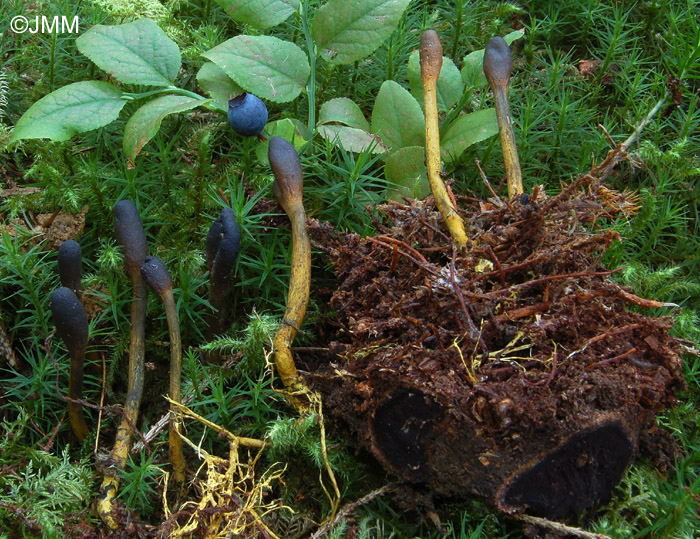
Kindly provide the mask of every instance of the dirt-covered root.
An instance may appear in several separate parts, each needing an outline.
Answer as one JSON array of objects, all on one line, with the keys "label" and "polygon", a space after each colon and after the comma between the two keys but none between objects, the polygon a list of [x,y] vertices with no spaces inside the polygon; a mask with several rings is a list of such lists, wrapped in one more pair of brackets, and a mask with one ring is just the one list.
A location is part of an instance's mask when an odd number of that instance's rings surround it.
[{"label": "dirt-covered root", "polygon": [[572,188],[553,200],[541,193],[504,203],[472,200],[463,211],[477,245],[464,255],[453,247],[430,201],[382,208],[388,222],[378,223],[381,233],[367,239],[351,234],[333,236],[325,226],[311,224],[314,238],[329,251],[339,282],[331,301],[341,326],[332,347],[337,361],[316,371],[312,378],[324,397],[327,409],[353,430],[359,444],[369,450],[390,472],[409,482],[424,484],[435,494],[460,497],[478,495],[505,512],[522,512],[553,519],[566,519],[605,503],[650,430],[655,428],[655,413],[674,404],[676,391],[683,386],[679,344],[668,334],[673,318],[652,318],[628,308],[660,306],[632,294],[609,279],[613,271],[601,266],[600,256],[616,237],[615,232],[590,230],[582,225],[605,219],[614,209]]}]

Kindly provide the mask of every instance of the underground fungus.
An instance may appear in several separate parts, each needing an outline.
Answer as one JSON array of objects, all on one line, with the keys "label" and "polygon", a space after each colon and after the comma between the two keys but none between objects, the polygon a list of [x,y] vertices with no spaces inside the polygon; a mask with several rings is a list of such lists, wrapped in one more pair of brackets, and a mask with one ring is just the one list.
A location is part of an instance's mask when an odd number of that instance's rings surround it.
[{"label": "underground fungus", "polygon": [[437,84],[442,64],[442,48],[438,35],[433,29],[424,31],[420,39],[420,60],[421,76],[424,94],[425,127],[426,135],[426,158],[429,183],[437,206],[445,221],[452,238],[459,249],[466,248],[468,241],[463,221],[449,195],[440,175],[441,167],[440,142],[437,102]]},{"label": "underground fungus", "polygon": [[[182,349],[178,316],[173,294],[171,276],[162,260],[153,256],[147,256],[141,267],[141,274],[146,284],[162,299],[166,314],[171,344],[170,378],[169,397],[175,403],[181,403],[181,385]],[[169,453],[170,461],[173,467],[173,491],[178,498],[184,489],[185,475],[185,464],[182,449],[182,441],[180,435],[180,417],[175,404],[171,404],[169,430]]]},{"label": "underground fungus", "polygon": [[88,339],[88,322],[86,313],[74,291],[67,287],[61,287],[52,293],[50,299],[50,307],[57,333],[63,341],[67,349],[71,362],[68,393],[69,401],[67,405],[68,414],[72,430],[78,440],[82,442],[86,437],[89,430],[83,415],[82,406],[76,402],[82,398],[83,375],[83,365]]},{"label": "underground fungus", "polygon": [[113,530],[118,527],[112,512],[119,482],[119,474],[126,462],[131,443],[132,429],[137,420],[144,386],[144,359],[145,321],[147,302],[147,288],[141,274],[141,267],[147,255],[147,244],[145,234],[138,211],[134,203],[129,200],[122,200],[114,206],[114,223],[116,239],[123,251],[125,269],[132,283],[131,319],[129,353],[128,384],[127,394],[124,405],[124,416],[118,428],[112,458],[114,464],[106,473],[101,486],[97,504],[98,513],[104,522]]},{"label": "underground fungus", "polygon": [[306,228],[306,216],[302,200],[303,174],[299,157],[293,145],[283,138],[277,136],[270,139],[268,155],[275,178],[273,189],[276,198],[290,219],[292,230],[292,255],[290,281],[284,318],[274,339],[275,361],[277,370],[285,386],[295,391],[305,389],[305,385],[297,371],[291,352],[291,344],[300,328],[304,318],[309,299],[311,272],[311,257],[310,242]]},{"label": "underground fungus", "polygon": [[210,287],[209,292],[209,301],[215,311],[210,319],[208,332],[210,338],[224,330],[227,316],[226,305],[232,275],[240,248],[241,233],[233,212],[230,208],[224,207],[219,216],[212,224],[207,235],[205,247],[209,272]]},{"label": "underground fungus", "polygon": [[62,286],[68,288],[78,295],[81,291],[82,255],[80,244],[74,240],[70,239],[63,242],[59,248],[58,253],[58,269],[60,280]]},{"label": "underground fungus", "polygon": [[494,94],[498,125],[507,176],[508,194],[510,199],[523,193],[522,174],[514,135],[511,115],[508,100],[509,83],[512,69],[512,58],[509,46],[502,37],[498,36],[490,39],[484,51],[483,69],[489,84]]}]

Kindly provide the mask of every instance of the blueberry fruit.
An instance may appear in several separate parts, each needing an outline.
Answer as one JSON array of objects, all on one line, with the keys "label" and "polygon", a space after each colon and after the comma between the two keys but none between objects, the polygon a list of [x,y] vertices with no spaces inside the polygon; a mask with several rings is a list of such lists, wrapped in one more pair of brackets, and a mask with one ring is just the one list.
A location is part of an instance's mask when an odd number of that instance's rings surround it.
[{"label": "blueberry fruit", "polygon": [[255,95],[248,93],[243,93],[229,101],[228,120],[233,129],[242,136],[255,136],[261,133],[268,119],[268,112],[264,103]]}]

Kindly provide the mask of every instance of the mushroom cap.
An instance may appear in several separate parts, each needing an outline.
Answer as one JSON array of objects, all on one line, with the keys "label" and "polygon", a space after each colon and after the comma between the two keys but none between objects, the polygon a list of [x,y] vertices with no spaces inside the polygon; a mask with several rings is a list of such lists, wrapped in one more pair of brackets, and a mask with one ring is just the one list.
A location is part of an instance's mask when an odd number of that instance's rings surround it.
[{"label": "mushroom cap", "polygon": [[287,211],[288,204],[293,201],[300,202],[302,197],[303,181],[303,174],[299,156],[293,145],[285,139],[279,136],[275,136],[270,139],[269,143],[268,156],[275,179],[273,186],[273,190],[278,201],[283,207]]},{"label": "mushroom cap", "polygon": [[233,212],[229,207],[224,207],[218,217],[212,224],[208,232],[205,246],[208,266],[211,273],[222,243],[225,239],[232,243],[226,249],[228,257],[232,258],[231,269],[237,258],[240,247],[241,233]]},{"label": "mushroom cap", "polygon": [[146,284],[157,294],[161,296],[172,289],[172,280],[168,270],[164,263],[160,258],[153,256],[147,256],[141,266],[141,274]]},{"label": "mushroom cap", "polygon": [[147,243],[145,234],[139,213],[134,203],[131,200],[125,199],[118,202],[114,207],[114,225],[116,238],[123,251],[126,269],[132,279],[140,272],[140,268],[148,253]]},{"label": "mushroom cap", "polygon": [[501,36],[497,36],[490,39],[485,49],[483,61],[483,69],[489,83],[492,87],[495,85],[507,85],[512,71],[512,57],[510,49],[506,41]]},{"label": "mushroom cap", "polygon": [[81,288],[82,260],[82,253],[80,245],[77,241],[70,239],[63,242],[59,248],[58,253],[58,270],[61,284],[77,293]]},{"label": "mushroom cap", "polygon": [[50,308],[52,312],[52,317],[58,334],[64,342],[71,357],[84,352],[87,346],[88,338],[88,326],[87,315],[76,294],[70,289],[66,287],[60,287],[51,294],[50,301]]},{"label": "mushroom cap", "polygon": [[430,28],[422,33],[420,39],[420,59],[421,75],[423,79],[438,79],[442,65],[442,60],[443,50],[437,32]]}]

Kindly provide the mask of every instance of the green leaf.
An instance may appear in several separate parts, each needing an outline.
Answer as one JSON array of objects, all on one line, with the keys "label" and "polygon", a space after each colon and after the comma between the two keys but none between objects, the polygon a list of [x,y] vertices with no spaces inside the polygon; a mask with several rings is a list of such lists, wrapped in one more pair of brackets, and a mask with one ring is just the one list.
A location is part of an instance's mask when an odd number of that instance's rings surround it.
[{"label": "green leaf", "polygon": [[95,25],[75,41],[79,50],[99,67],[121,82],[132,84],[160,86],[170,86],[175,79],[181,66],[181,56],[178,46],[150,19],[144,18],[129,23],[112,26]]},{"label": "green leaf", "polygon": [[[463,65],[461,72],[462,79],[469,87],[485,87],[488,83],[483,71],[483,64],[484,48],[471,53],[464,58]],[[516,40],[524,37],[524,30],[520,29],[510,33],[503,38],[509,45]]]},{"label": "green leaf", "polygon": [[318,127],[318,133],[324,138],[339,145],[346,150],[357,153],[370,149],[372,153],[382,153],[388,150],[379,137],[364,130],[352,127],[341,125],[331,125],[325,124]]},{"label": "green leaf", "polygon": [[[451,59],[447,57],[443,57],[443,61],[437,85],[437,103],[439,111],[447,111],[455,105],[461,97],[464,90],[464,84],[459,70]],[[407,74],[412,94],[421,105],[423,101],[423,89],[422,85],[419,55],[419,51],[416,50],[410,55],[407,68]]]},{"label": "green leaf", "polygon": [[11,142],[23,139],[46,138],[57,141],[67,140],[76,134],[92,130],[106,125],[115,120],[126,103],[120,90],[107,82],[97,81],[86,81],[67,85],[47,95],[32,105],[18,121],[12,133]]},{"label": "green leaf", "polygon": [[410,0],[330,0],[316,12],[312,25],[312,36],[321,54],[330,62],[336,64],[347,64],[366,57],[377,49],[385,40],[389,38],[398,24]]},{"label": "green leaf", "polygon": [[[265,129],[266,134],[271,138],[274,136],[280,136],[290,142],[298,152],[306,144],[306,140],[303,135],[306,130],[305,126],[298,121],[286,118],[266,124]],[[257,144],[255,152],[258,161],[265,166],[269,166],[268,152],[269,144],[269,140]]]},{"label": "green leaf", "polygon": [[210,100],[200,99],[177,95],[167,95],[155,99],[141,106],[128,121],[124,129],[123,146],[128,159],[133,161],[141,150],[157,133],[164,118],[169,115],[190,110],[206,103]]},{"label": "green leaf", "polygon": [[423,146],[425,138],[424,116],[419,104],[409,92],[397,83],[391,80],[383,82],[376,99],[371,120],[371,131],[379,136],[391,151],[407,146]]},{"label": "green leaf", "polygon": [[398,150],[387,158],[384,170],[387,181],[395,185],[388,188],[386,195],[388,199],[400,201],[404,197],[422,199],[430,194],[430,188],[427,176],[425,149],[421,146],[411,146]]},{"label": "green leaf", "polygon": [[228,110],[228,101],[243,92],[224,71],[212,62],[205,62],[198,72],[196,77],[199,84],[213,99],[219,105],[226,110]]},{"label": "green leaf", "polygon": [[304,87],[309,76],[310,69],[306,55],[296,44],[270,36],[259,36],[239,35],[202,54],[218,66],[242,88],[246,91],[273,102],[281,103],[290,101],[297,97]]},{"label": "green leaf", "polygon": [[277,25],[284,21],[297,10],[299,4],[299,0],[216,0],[216,3],[220,5],[228,15],[232,17],[234,20],[248,24],[255,28],[260,29],[268,28]]},{"label": "green leaf", "polygon": [[321,107],[317,124],[321,125],[329,123],[338,123],[366,131],[370,131],[370,126],[364,115],[358,105],[349,98],[341,97],[332,99],[324,103]]},{"label": "green leaf", "polygon": [[460,116],[453,122],[450,125],[445,133],[441,138],[441,152],[443,160],[446,162],[454,161],[471,145],[498,134],[498,126],[495,108],[489,108]]}]

